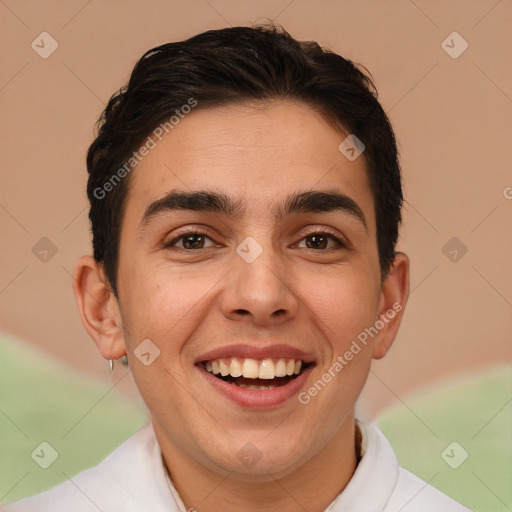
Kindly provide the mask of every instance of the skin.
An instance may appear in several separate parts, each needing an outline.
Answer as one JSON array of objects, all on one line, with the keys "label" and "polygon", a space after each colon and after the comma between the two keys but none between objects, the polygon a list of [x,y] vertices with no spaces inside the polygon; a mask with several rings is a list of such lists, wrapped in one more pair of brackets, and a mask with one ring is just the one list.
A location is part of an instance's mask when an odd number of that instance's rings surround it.
[{"label": "skin", "polygon": [[[356,467],[354,405],[366,380],[372,359],[382,359],[393,343],[401,321],[403,309],[305,406],[294,398],[274,409],[258,410],[244,408],[226,399],[201,377],[193,362],[198,356],[214,348],[243,342],[259,347],[284,342],[314,355],[316,365],[302,390],[306,390],[346,352],[357,335],[398,302],[404,309],[409,292],[409,262],[406,254],[398,253],[387,278],[381,284],[374,205],[363,156],[351,162],[337,149],[344,137],[313,108],[300,102],[276,101],[194,110],[144,158],[133,172],[122,226],[118,275],[119,299],[111,293],[102,268],[91,256],[82,256],[75,268],[74,288],[83,323],[103,357],[116,360],[127,353],[134,379],[150,412],[154,429],[172,479],[187,508],[193,507],[199,511],[323,511],[348,483]],[[247,210],[241,221],[217,214],[182,210],[158,214],[140,234],[138,227],[147,205],[174,189],[188,191],[209,189],[245,202]],[[337,189],[352,198],[364,213],[368,229],[354,216],[340,211],[295,214],[276,221],[271,209],[294,191]],[[190,226],[205,228],[209,233],[204,248],[194,249],[163,248],[161,244],[185,233]],[[349,241],[349,248],[339,247],[331,238],[328,247],[308,248],[311,233],[320,233],[328,227]],[[142,364],[132,352],[147,337],[160,348],[161,354],[149,367]],[[257,240],[264,252],[252,263],[245,262],[235,250],[248,235]],[[247,468],[236,455],[249,441],[261,452],[261,460]]]}]

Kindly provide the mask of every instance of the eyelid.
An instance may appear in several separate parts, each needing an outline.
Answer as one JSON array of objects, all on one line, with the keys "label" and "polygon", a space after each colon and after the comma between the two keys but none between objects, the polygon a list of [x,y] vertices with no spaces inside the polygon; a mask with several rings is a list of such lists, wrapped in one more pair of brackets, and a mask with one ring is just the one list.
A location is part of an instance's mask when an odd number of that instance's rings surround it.
[{"label": "eyelid", "polygon": [[340,246],[347,248],[351,247],[350,241],[346,237],[345,235],[337,231],[332,229],[325,226],[319,226],[313,226],[309,228],[299,241],[302,241],[304,238],[313,234],[322,234],[329,235],[336,240]]},{"label": "eyelid", "polygon": [[[194,235],[201,235],[206,237],[216,244],[219,244],[211,234],[207,228],[203,227],[186,226],[175,233],[171,239],[162,243],[163,248],[167,248],[171,247],[185,236],[190,234]],[[191,250],[184,249],[182,250],[189,251]],[[181,247],[177,249],[182,249]]]}]

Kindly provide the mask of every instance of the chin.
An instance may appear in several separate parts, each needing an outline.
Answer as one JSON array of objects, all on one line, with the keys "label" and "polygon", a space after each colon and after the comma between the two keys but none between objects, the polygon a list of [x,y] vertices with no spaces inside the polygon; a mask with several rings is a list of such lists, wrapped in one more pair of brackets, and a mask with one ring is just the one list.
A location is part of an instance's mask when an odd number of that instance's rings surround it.
[{"label": "chin", "polygon": [[247,482],[267,482],[282,478],[295,471],[304,463],[308,460],[307,453],[301,453],[301,449],[304,450],[304,446],[299,446],[295,443],[288,446],[279,445],[261,440],[260,444],[248,442],[244,444],[238,443],[242,445],[236,452],[233,458],[233,452],[224,453],[223,460],[215,460],[216,465],[231,473],[230,478],[240,481]]}]

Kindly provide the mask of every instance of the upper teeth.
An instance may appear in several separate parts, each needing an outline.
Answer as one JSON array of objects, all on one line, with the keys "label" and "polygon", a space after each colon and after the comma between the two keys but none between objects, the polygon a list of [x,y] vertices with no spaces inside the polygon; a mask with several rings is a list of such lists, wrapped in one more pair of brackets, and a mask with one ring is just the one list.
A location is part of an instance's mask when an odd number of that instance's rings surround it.
[{"label": "upper teeth", "polygon": [[301,360],[278,358],[280,359],[269,359],[258,360],[247,358],[243,359],[235,358],[225,358],[208,361],[205,363],[205,367],[208,372],[225,376],[252,378],[269,379],[294,375],[298,375],[301,370],[302,364]]}]

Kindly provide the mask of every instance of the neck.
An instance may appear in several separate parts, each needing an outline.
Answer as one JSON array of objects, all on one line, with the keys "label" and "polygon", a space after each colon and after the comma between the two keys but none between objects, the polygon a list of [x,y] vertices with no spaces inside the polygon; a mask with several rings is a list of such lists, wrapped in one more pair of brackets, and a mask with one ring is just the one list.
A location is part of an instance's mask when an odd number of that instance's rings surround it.
[{"label": "neck", "polygon": [[221,510],[225,512],[254,512],[263,510],[270,511],[291,512],[300,511],[323,512],[340,492],[346,487],[354,472],[360,457],[360,434],[355,425],[355,418],[351,415],[322,450],[300,467],[282,478],[278,478],[269,473],[266,481],[251,482],[237,479],[235,475],[227,471],[223,474],[211,471],[174,446],[159,441],[164,459],[175,487],[188,510],[197,510],[203,512],[212,512]]}]

